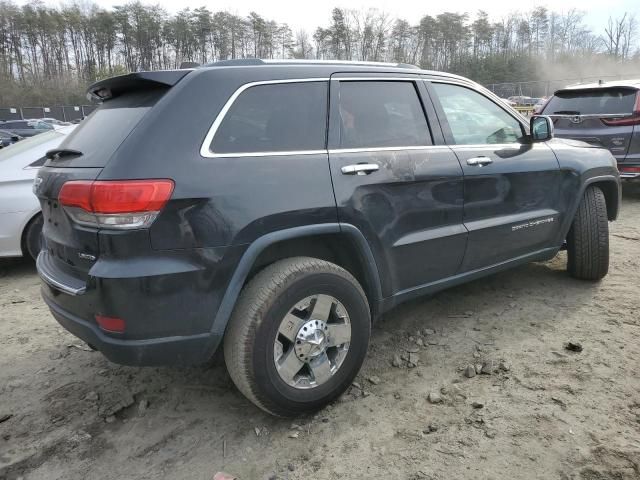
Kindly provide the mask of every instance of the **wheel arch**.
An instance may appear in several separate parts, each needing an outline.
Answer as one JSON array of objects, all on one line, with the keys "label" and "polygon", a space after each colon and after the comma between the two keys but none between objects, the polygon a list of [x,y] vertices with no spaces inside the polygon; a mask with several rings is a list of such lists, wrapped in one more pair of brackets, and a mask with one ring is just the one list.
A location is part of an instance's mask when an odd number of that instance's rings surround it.
[{"label": "wheel arch", "polygon": [[373,319],[378,313],[378,306],[382,298],[381,286],[378,269],[370,247],[360,230],[352,225],[333,223],[327,223],[290,228],[270,233],[259,238],[250,244],[240,260],[230,281],[213,322],[211,332],[217,336],[222,337],[238,297],[245,284],[258,272],[268,265],[283,258],[304,255],[334,262],[349,271],[362,285],[368,298]]},{"label": "wheel arch", "polygon": [[581,186],[575,201],[565,220],[558,239],[558,246],[566,239],[585,192],[588,187],[593,186],[599,187],[603,192],[605,196],[607,211],[607,215],[609,222],[617,219],[621,197],[621,190],[618,178],[612,175],[590,177],[583,182]]},{"label": "wheel arch", "polygon": [[42,215],[42,211],[39,208],[31,213],[24,218],[28,219],[23,223],[21,227],[20,240],[20,248],[24,257],[29,255],[27,248],[26,241],[26,235],[29,227],[37,217]]},{"label": "wheel arch", "polygon": [[602,190],[605,197],[607,210],[607,216],[609,221],[613,221],[617,219],[619,210],[621,190],[619,184],[614,177],[595,177],[585,183],[581,192],[581,197],[588,186],[594,186],[598,187]]}]

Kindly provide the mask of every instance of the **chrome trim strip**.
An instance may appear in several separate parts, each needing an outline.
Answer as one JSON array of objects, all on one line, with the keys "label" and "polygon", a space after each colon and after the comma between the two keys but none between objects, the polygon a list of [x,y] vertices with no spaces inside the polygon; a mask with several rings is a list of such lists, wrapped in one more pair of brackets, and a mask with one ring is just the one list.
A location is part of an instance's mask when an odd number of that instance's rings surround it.
[{"label": "chrome trim strip", "polygon": [[517,142],[512,143],[492,144],[465,144],[457,145],[453,144],[448,146],[453,150],[465,150],[469,149],[474,150],[483,149],[488,150],[492,150],[508,148],[519,148],[526,144],[524,144]]},{"label": "chrome trim strip", "polygon": [[293,152],[250,152],[218,154],[210,150],[209,146],[211,145],[216,132],[230,108],[238,97],[246,90],[252,87],[262,85],[311,82],[326,82],[330,80],[329,78],[304,78],[300,79],[285,79],[260,81],[247,83],[239,87],[231,96],[227,101],[217,116],[206,135],[200,150],[200,156],[208,158],[249,157],[257,156],[278,155],[305,155],[315,153],[326,153],[326,150],[301,151]]},{"label": "chrome trim strip", "polygon": [[86,290],[86,286],[75,288],[67,285],[60,282],[54,278],[44,270],[41,266],[45,253],[41,251],[36,260],[36,268],[39,275],[45,282],[61,291],[70,295],[76,296],[84,294]]},{"label": "chrome trim strip", "polygon": [[247,157],[281,156],[304,155],[323,154],[327,154],[327,150],[306,150],[304,151],[263,152],[250,152],[236,153],[218,154],[212,152],[206,155],[203,155],[202,150],[200,155],[210,158],[224,158]]},{"label": "chrome trim strip", "polygon": [[374,152],[394,151],[415,150],[420,150],[436,148],[441,147],[450,148],[447,146],[399,146],[397,147],[367,147],[355,148],[333,149],[329,149],[328,153],[332,154],[343,153],[351,153]]},{"label": "chrome trim strip", "polygon": [[640,177],[640,173],[624,172],[620,172],[620,178],[625,179],[632,179]]}]

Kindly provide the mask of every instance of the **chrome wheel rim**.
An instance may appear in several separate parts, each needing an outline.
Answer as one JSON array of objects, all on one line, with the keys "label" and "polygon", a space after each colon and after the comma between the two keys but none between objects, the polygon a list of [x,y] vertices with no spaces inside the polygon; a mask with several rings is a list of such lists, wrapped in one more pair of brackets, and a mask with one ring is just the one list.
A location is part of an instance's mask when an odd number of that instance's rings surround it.
[{"label": "chrome wheel rim", "polygon": [[331,295],[319,294],[307,297],[294,305],[281,321],[274,343],[274,359],[276,370],[283,381],[293,387],[300,389],[315,388],[325,383],[336,374],[343,363],[349,349],[351,337],[351,323],[347,312],[341,302]]}]

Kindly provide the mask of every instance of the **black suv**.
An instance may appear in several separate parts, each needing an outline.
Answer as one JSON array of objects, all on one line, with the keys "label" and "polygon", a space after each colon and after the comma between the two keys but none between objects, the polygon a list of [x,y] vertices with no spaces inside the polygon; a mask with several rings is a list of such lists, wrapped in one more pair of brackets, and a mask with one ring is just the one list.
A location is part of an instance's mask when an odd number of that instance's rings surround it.
[{"label": "black suv", "polygon": [[134,73],[97,82],[88,91],[103,104],[64,141],[39,172],[33,187],[42,204],[44,245],[37,261],[45,300],[58,322],[116,362],[130,365],[193,364],[208,361],[223,342],[226,365],[237,387],[260,408],[277,415],[293,415],[317,409],[339,396],[350,384],[365,358],[372,321],[398,303],[531,261],[550,260],[566,243],[569,272],[576,277],[597,281],[608,270],[608,220],[616,219],[620,194],[619,177],[612,153],[581,142],[552,139],[552,123],[547,117],[533,117],[531,125],[487,90],[462,77],[391,64],[249,61],[217,63],[197,69]]}]

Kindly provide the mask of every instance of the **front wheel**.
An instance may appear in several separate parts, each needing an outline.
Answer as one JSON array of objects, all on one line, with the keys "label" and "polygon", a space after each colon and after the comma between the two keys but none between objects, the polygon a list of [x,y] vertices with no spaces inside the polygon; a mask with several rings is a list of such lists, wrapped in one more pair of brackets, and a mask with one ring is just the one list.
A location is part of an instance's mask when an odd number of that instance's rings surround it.
[{"label": "front wheel", "polygon": [[605,196],[600,188],[593,186],[586,188],[569,232],[567,239],[568,260],[567,269],[574,278],[596,281],[601,279],[608,273],[609,261],[609,238],[608,221]]},{"label": "front wheel", "polygon": [[226,332],[224,342],[225,361],[232,380],[246,397],[263,410],[278,416],[293,416],[317,410],[336,398],[346,390],[358,372],[366,355],[371,325],[369,306],[362,288],[352,275],[337,265],[322,260],[305,257],[297,257],[279,261],[267,267],[255,276],[242,291]]}]

